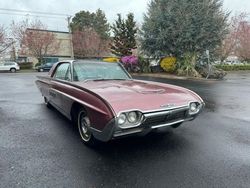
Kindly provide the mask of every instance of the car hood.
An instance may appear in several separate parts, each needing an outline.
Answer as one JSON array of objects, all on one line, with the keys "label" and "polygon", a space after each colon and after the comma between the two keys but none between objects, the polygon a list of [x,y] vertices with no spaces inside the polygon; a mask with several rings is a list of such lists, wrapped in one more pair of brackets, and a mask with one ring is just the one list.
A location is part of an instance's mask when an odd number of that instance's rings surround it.
[{"label": "car hood", "polygon": [[78,82],[74,83],[79,86],[87,89],[95,93],[107,101],[111,105],[114,110],[116,114],[123,111],[134,110],[139,110],[143,112],[157,110],[171,107],[175,107],[188,105],[192,101],[197,101],[201,102],[200,97],[196,94],[184,88],[172,85],[167,84],[163,84],[155,82],[150,82],[135,80],[117,81],[111,80],[113,81],[98,81]]}]

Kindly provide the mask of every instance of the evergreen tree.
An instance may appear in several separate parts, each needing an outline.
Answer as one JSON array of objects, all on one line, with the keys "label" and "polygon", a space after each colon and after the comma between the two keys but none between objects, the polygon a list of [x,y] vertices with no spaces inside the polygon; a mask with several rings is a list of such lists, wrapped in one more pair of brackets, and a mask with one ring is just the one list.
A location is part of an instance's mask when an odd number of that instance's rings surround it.
[{"label": "evergreen tree", "polygon": [[109,33],[110,29],[110,27],[108,23],[104,12],[100,9],[98,9],[95,14],[95,17],[93,21],[94,22],[93,26],[96,31],[100,36],[103,39],[108,39],[110,35]]},{"label": "evergreen tree", "polygon": [[93,29],[99,34],[102,39],[108,39],[110,34],[109,35],[110,27],[107,21],[105,14],[102,10],[98,9],[95,13],[92,13],[88,11],[81,11],[75,14],[75,15],[73,18],[71,24],[70,22],[70,26],[73,32],[76,31],[84,31],[85,29],[89,29],[91,28]]},{"label": "evergreen tree", "polygon": [[202,53],[206,50],[213,51],[221,42],[227,31],[227,23],[226,25],[227,15],[222,10],[222,1],[220,0],[152,0],[149,5],[147,14],[144,15],[144,23],[143,23],[141,36],[142,48],[148,55],[157,57],[161,56],[172,55],[176,57],[182,57],[186,54],[192,54],[195,56]]},{"label": "evergreen tree", "polygon": [[131,13],[129,13],[126,20],[122,19],[121,14],[118,14],[118,18],[115,22],[112,27],[111,26],[114,35],[113,42],[111,45],[111,52],[116,55],[119,56],[127,56],[132,54],[132,50],[137,48],[136,45],[136,34],[137,32],[136,23],[134,19],[134,15]]}]

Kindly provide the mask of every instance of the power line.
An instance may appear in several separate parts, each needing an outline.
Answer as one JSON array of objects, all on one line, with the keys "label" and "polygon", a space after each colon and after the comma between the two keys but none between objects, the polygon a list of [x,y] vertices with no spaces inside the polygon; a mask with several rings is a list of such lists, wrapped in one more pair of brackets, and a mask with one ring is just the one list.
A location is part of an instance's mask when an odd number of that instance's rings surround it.
[{"label": "power line", "polygon": [[39,14],[48,15],[61,16],[65,16],[63,17],[68,16],[66,17],[71,16],[67,14],[57,13],[46,12],[36,11],[31,11],[18,9],[14,9],[0,8],[0,10],[5,11],[14,12],[29,13]]},{"label": "power line", "polygon": [[39,17],[44,18],[61,19],[64,17],[47,16],[38,15],[30,14],[23,14],[19,13],[21,14],[17,13],[14,13],[0,12],[0,14],[9,15],[25,16]]}]

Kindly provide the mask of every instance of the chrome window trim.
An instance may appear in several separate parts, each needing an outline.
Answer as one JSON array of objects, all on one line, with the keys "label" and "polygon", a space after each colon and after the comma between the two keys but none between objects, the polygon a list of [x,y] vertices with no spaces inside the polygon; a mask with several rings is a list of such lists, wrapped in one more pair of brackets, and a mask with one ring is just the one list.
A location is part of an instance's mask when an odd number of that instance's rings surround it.
[{"label": "chrome window trim", "polygon": [[[61,62],[59,62],[56,66],[52,77],[50,78],[53,78],[55,80],[65,81],[68,82],[72,82],[72,75],[71,62],[67,62],[63,61]],[[68,69],[67,68],[66,75],[68,71],[70,74],[70,80],[60,79],[55,77],[57,72],[57,69],[62,65],[65,64],[69,64]]]}]

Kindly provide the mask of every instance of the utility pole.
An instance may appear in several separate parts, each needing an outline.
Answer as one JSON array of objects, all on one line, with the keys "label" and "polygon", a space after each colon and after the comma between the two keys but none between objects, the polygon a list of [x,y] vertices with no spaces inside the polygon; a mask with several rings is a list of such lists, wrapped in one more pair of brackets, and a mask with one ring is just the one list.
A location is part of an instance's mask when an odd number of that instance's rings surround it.
[{"label": "utility pole", "polygon": [[68,28],[70,39],[70,45],[71,55],[71,59],[74,59],[74,55],[73,44],[73,37],[70,25],[70,21],[72,17],[73,16],[68,16],[67,19],[68,24]]},{"label": "utility pole", "polygon": [[211,69],[212,67],[210,63],[210,51],[208,50],[206,50],[206,53],[208,61],[208,73],[206,79],[208,79],[211,73]]}]

